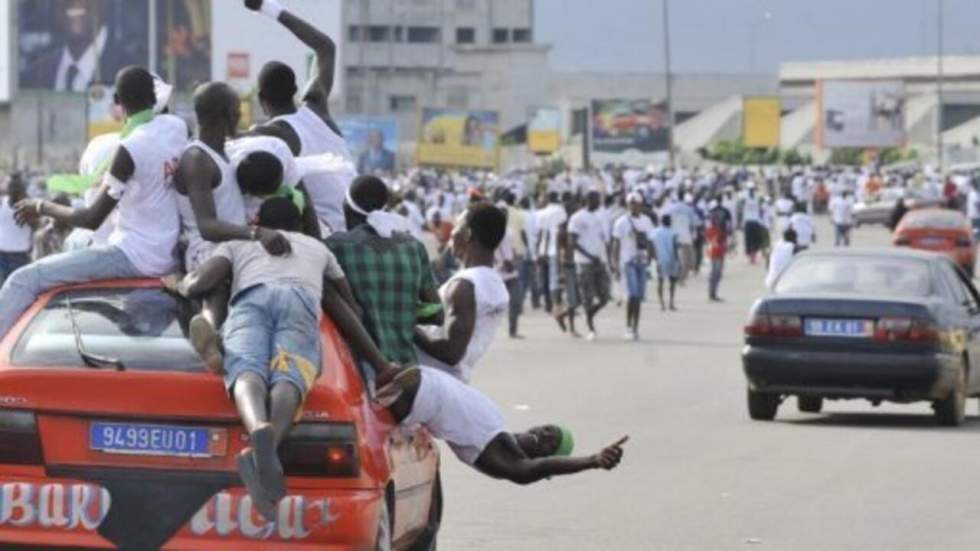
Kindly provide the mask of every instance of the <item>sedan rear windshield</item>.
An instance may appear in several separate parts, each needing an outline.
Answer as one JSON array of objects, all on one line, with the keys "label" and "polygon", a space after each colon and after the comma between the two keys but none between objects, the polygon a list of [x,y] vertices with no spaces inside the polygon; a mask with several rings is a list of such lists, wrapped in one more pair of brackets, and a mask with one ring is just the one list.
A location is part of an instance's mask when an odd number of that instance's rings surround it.
[{"label": "sedan rear windshield", "polygon": [[[130,370],[201,372],[205,367],[187,339],[188,321],[193,312],[190,304],[159,289],[137,288],[108,289],[67,291],[56,295],[30,323],[14,348],[11,360],[15,366],[87,367],[84,354],[112,360]],[[79,340],[75,337],[74,326],[79,329]]]},{"label": "sedan rear windshield", "polygon": [[777,282],[774,289],[775,294],[805,294],[810,293],[851,294],[872,297],[881,296],[925,297],[931,295],[933,289],[930,266],[927,261],[910,258],[901,258],[850,256],[831,257],[827,256],[800,257],[791,264]]}]

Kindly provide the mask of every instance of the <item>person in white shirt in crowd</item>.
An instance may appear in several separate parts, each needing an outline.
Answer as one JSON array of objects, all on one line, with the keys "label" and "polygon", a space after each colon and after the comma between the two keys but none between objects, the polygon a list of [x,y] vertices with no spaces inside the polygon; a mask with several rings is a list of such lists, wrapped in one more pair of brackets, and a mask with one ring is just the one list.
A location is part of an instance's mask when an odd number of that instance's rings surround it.
[{"label": "person in white shirt in crowd", "polygon": [[652,221],[643,211],[644,201],[640,194],[633,192],[627,196],[627,213],[618,218],[614,225],[612,235],[612,260],[611,265],[616,275],[624,278],[627,298],[626,324],[628,329],[624,337],[629,340],[638,340],[639,336],[638,330],[642,304],[645,300],[649,274],[649,267],[653,254],[652,246],[655,227]]},{"label": "person in white shirt in crowd", "polygon": [[678,243],[680,263],[679,268],[678,281],[682,286],[693,271],[695,262],[694,237],[696,221],[697,216],[688,201],[693,202],[693,196],[687,195],[683,201],[677,200],[664,212],[672,218],[672,228],[676,235]]},{"label": "person in white shirt in crowd", "polygon": [[22,224],[18,222],[15,216],[17,204],[26,198],[26,187],[20,175],[16,173],[10,177],[7,187],[7,195],[0,197],[0,287],[2,287],[8,276],[31,261],[32,235],[35,228],[29,224]]},{"label": "person in white shirt in crowd", "polygon": [[779,277],[790,264],[794,256],[800,249],[797,243],[797,234],[792,228],[788,228],[783,234],[782,240],[774,247],[771,255],[769,269],[765,279],[765,283],[768,288],[771,288]]},{"label": "person in white shirt in crowd", "polygon": [[796,211],[792,216],[790,222],[790,226],[796,234],[797,238],[796,242],[800,250],[805,250],[817,242],[816,228],[812,218],[808,213],[805,204],[797,204]]},{"label": "person in white shirt in crowd", "polygon": [[512,230],[509,227],[502,241],[495,251],[494,266],[505,285],[508,299],[508,326],[510,338],[520,340],[525,338],[518,332],[519,320],[522,313],[522,305],[521,284],[517,267],[519,262],[515,247],[517,241]]},{"label": "person in white shirt in crowd", "polygon": [[526,196],[519,201],[525,220],[525,234],[528,240],[527,254],[519,270],[525,297],[530,293],[532,309],[537,309],[541,308],[542,294],[540,280],[538,276],[538,248],[541,235],[538,214],[530,197]]},{"label": "person in white shirt in crowd", "polygon": [[745,244],[745,252],[748,257],[750,264],[755,265],[759,251],[763,249],[765,228],[762,220],[763,216],[761,200],[757,197],[755,184],[750,182],[747,187],[746,195],[743,205],[743,229]]},{"label": "person in white shirt in crowd", "polygon": [[977,181],[973,181],[970,185],[970,189],[967,198],[966,213],[971,223],[975,237],[980,237],[980,188]]},{"label": "person in white shirt in crowd", "polygon": [[610,279],[607,267],[609,237],[604,219],[599,214],[601,199],[598,191],[590,191],[586,197],[586,208],[581,209],[572,216],[568,224],[568,232],[574,254],[574,259],[581,298],[585,311],[588,331],[587,340],[595,340],[596,334],[594,318],[610,301]]},{"label": "person in white shirt in crowd", "polygon": [[154,115],[153,108],[156,103],[153,77],[145,68],[127,67],[119,72],[115,81],[116,101],[124,110],[131,131],[118,147],[110,168],[104,177],[99,197],[91,207],[70,208],[36,199],[21,200],[16,207],[16,218],[20,224],[34,224],[39,217],[46,216],[72,226],[98,228],[118,205],[117,224],[108,244],[51,256],[17,270],[7,278],[0,292],[0,336],[7,334],[22,314],[41,293],[60,285],[118,278],[157,277],[171,273],[177,266],[175,252],[179,230],[179,220],[172,181],[180,155],[187,143],[187,125],[180,118],[169,115]]},{"label": "person in white shirt in crowd", "polygon": [[774,206],[776,225],[775,227],[777,234],[782,235],[783,232],[790,227],[790,220],[795,210],[796,204],[789,193],[784,193],[780,198],[775,201]]},{"label": "person in white shirt in crowd", "polygon": [[855,203],[850,190],[844,189],[841,194],[833,197],[829,204],[829,208],[832,222],[835,228],[835,247],[850,247],[850,234],[854,224],[854,209]]},{"label": "person in white shirt in crowd", "polygon": [[283,25],[315,53],[317,73],[302,95],[302,104],[297,108],[294,99],[298,90],[295,73],[288,65],[277,61],[268,62],[261,70],[258,79],[258,96],[263,110],[273,120],[252,129],[258,133],[279,137],[285,141],[296,157],[329,157],[335,169],[308,176],[304,181],[306,189],[313,201],[324,234],[346,230],[343,207],[347,191],[356,176],[356,166],[347,144],[330,112],[328,101],[333,88],[336,67],[337,47],[331,38],[283,7],[277,0],[245,0],[245,7],[258,11]]},{"label": "person in white shirt in crowd", "polygon": [[567,221],[567,213],[557,192],[548,192],[548,204],[538,212],[538,219],[540,231],[539,246],[539,257],[541,261],[541,272],[542,290],[544,294],[546,310],[557,318],[561,312],[562,298],[560,252],[560,239]]}]

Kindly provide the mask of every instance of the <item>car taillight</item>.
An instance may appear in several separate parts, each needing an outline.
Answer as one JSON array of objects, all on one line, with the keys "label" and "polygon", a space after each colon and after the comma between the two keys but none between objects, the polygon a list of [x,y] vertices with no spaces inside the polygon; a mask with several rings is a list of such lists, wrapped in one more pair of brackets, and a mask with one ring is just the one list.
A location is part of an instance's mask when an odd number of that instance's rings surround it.
[{"label": "car taillight", "polygon": [[284,442],[280,452],[286,476],[300,476],[346,478],[357,478],[360,474],[360,468],[356,429],[352,423],[336,423],[314,424],[296,424]]},{"label": "car taillight", "polygon": [[937,327],[931,321],[919,318],[898,317],[880,318],[875,327],[874,339],[883,342],[905,342],[928,343],[938,343],[940,339],[940,333]]},{"label": "car taillight", "polygon": [[744,330],[745,335],[750,336],[797,337],[803,336],[802,325],[802,318],[798,316],[775,314],[767,314],[763,312],[754,312]]},{"label": "car taillight", "polygon": [[897,246],[909,246],[911,243],[908,237],[899,237],[894,240],[894,244]]},{"label": "car taillight", "polygon": [[957,237],[955,243],[956,247],[971,247],[973,244],[971,239],[967,237]]},{"label": "car taillight", "polygon": [[43,454],[35,414],[27,411],[0,410],[0,464],[17,465],[43,465]]}]

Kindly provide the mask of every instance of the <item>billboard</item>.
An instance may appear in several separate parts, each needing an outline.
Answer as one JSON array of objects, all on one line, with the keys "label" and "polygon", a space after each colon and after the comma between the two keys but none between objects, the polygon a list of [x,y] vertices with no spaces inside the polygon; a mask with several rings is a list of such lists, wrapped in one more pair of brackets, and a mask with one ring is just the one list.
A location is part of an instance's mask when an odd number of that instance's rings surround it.
[{"label": "billboard", "polygon": [[537,154],[551,154],[558,150],[561,144],[561,112],[558,108],[542,107],[531,107],[528,116],[527,140],[530,151]]},{"label": "billboard", "polygon": [[211,81],[211,43],[212,13],[211,0],[157,0],[156,5],[156,62],[157,72],[178,91],[190,91],[199,84]]},{"label": "billboard", "polygon": [[743,101],[743,142],[745,146],[755,148],[773,148],[780,146],[781,114],[781,104],[779,98],[767,97],[745,97]]},{"label": "billboard", "polygon": [[492,169],[496,166],[498,157],[498,139],[500,127],[499,113],[490,111],[471,111],[434,108],[424,108],[421,113],[420,130],[417,157],[420,164]]},{"label": "billboard", "polygon": [[149,45],[147,40],[149,23],[147,0],[20,0],[18,6],[18,25],[20,30],[17,47],[19,52],[18,75],[20,88],[86,93],[91,83],[112,83],[118,70],[128,65],[147,65]]},{"label": "billboard", "polygon": [[[213,4],[217,9],[210,11],[213,22],[211,38],[211,79],[224,81],[231,75],[239,75],[243,72],[241,53],[248,52],[248,77],[236,77],[235,86],[242,92],[256,85],[259,71],[269,61],[282,61],[292,68],[297,77],[300,90],[304,89],[309,70],[310,51],[281,24],[266,17],[244,8],[241,1],[222,0]],[[308,21],[334,40],[338,61],[331,98],[335,98],[342,93],[344,72],[341,61],[344,46],[342,0],[290,0],[282,2],[285,8]]]},{"label": "billboard", "polygon": [[97,136],[120,131],[124,117],[120,107],[114,103],[114,87],[100,84],[94,84],[88,89],[87,100],[87,135],[89,140]]},{"label": "billboard", "polygon": [[[10,101],[11,97],[11,90],[10,86],[12,73],[11,60],[10,39],[9,35],[5,35],[0,41],[0,103],[4,103]],[[0,0],[0,29],[13,29],[11,17],[11,7],[10,0]]]},{"label": "billboard", "polygon": [[657,152],[667,152],[669,140],[669,117],[666,103],[656,103],[647,99],[597,99],[590,102],[591,157],[593,162],[601,163],[620,162],[632,163],[655,162],[661,157]]},{"label": "billboard", "polygon": [[380,172],[393,172],[396,167],[398,144],[398,124],[394,118],[384,117],[351,117],[338,118],[337,122],[344,137],[356,160],[358,174],[374,174]]},{"label": "billboard", "polygon": [[826,148],[853,147],[890,147],[903,145],[906,139],[905,126],[905,111],[906,105],[904,84],[900,81],[876,80],[872,81],[850,80],[820,81],[817,86],[818,110],[817,144]]}]

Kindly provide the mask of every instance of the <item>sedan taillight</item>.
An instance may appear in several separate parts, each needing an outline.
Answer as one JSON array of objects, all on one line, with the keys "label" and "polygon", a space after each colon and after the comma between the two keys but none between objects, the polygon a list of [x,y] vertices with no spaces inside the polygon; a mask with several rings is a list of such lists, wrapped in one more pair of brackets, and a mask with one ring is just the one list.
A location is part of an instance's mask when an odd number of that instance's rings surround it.
[{"label": "sedan taillight", "polygon": [[352,423],[325,423],[323,424],[299,424],[294,427],[283,443],[280,454],[286,475],[293,476],[327,477],[336,478],[357,478],[360,474],[360,468],[356,429]]},{"label": "sedan taillight", "polygon": [[802,324],[802,318],[799,316],[776,314],[768,314],[758,311],[753,313],[749,320],[748,324],[744,327],[745,336],[795,337],[799,337],[803,335]]},{"label": "sedan taillight", "polygon": [[0,464],[17,465],[43,465],[43,454],[35,414],[29,411],[9,410],[0,410]]},{"label": "sedan taillight", "polygon": [[908,237],[901,236],[903,237],[898,237],[894,240],[894,244],[897,246],[908,246],[912,243],[911,242]]},{"label": "sedan taillight", "polygon": [[968,237],[961,236],[956,238],[955,245],[958,247],[971,247],[973,244],[972,240]]},{"label": "sedan taillight", "polygon": [[927,319],[903,317],[880,318],[876,325],[874,340],[882,342],[910,342],[928,344],[937,344],[940,340],[940,332],[934,323]]}]

